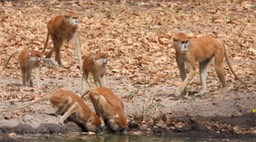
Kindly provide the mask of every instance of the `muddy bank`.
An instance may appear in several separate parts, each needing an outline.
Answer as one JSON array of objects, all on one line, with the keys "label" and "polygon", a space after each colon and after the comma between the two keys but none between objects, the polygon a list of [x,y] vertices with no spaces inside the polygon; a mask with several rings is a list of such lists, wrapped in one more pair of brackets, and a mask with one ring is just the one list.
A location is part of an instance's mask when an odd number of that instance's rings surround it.
[{"label": "muddy bank", "polygon": [[[255,131],[256,123],[256,114],[246,114],[241,116],[225,117],[217,117],[208,118],[199,116],[171,117],[165,116],[167,115],[157,117],[145,116],[133,116],[137,118],[131,119],[127,126],[127,135],[144,135],[165,136],[182,137],[205,138],[219,138],[223,139],[228,138],[256,138],[256,129]],[[26,115],[23,119],[21,118],[18,120],[7,120],[13,124],[15,123],[19,125],[13,127],[5,125],[0,126],[0,139],[7,140],[12,138],[12,136],[16,137],[16,135],[24,136],[29,135],[71,135],[75,133],[87,134],[87,132],[83,132],[83,129],[71,121],[68,120],[64,125],[60,125],[56,123],[40,123],[39,126],[32,125],[34,120],[30,119],[31,123],[29,124],[23,124],[18,122],[25,121]],[[111,134],[109,131],[99,132],[98,134]],[[49,116],[53,119],[57,119],[51,116]]]}]

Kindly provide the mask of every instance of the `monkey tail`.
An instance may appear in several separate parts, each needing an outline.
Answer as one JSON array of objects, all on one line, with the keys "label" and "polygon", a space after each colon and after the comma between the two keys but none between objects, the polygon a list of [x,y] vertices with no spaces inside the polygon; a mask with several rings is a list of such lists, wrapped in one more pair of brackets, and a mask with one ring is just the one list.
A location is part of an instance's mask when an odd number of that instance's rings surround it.
[{"label": "monkey tail", "polygon": [[232,64],[227,54],[227,51],[223,40],[222,43],[223,45],[225,58],[230,69],[232,73],[235,77],[237,79],[241,82],[246,86],[247,86],[247,83],[242,80],[237,76],[232,67]]},{"label": "monkey tail", "polygon": [[0,112],[5,112],[10,111],[23,109],[28,107],[34,104],[42,101],[45,100],[50,99],[48,98],[52,95],[47,95],[42,98],[34,101],[23,106],[18,107],[14,107],[5,109],[0,109]]},{"label": "monkey tail", "polygon": [[43,54],[47,46],[49,38],[49,32],[47,32],[47,36],[46,40],[43,51],[42,50],[42,54]]},{"label": "monkey tail", "polygon": [[12,53],[9,57],[5,62],[3,67],[3,71],[5,69],[11,58],[15,56],[15,55],[19,53],[19,51],[15,51],[17,52]]}]

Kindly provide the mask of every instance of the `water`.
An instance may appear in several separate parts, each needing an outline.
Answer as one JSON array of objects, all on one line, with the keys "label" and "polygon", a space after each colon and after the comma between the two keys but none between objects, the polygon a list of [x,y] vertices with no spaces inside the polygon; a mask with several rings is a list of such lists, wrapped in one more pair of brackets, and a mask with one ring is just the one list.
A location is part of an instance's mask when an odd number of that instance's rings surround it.
[{"label": "water", "polygon": [[174,137],[170,137],[150,136],[146,136],[126,135],[80,135],[78,136],[33,136],[25,138],[27,142],[199,142],[197,141],[204,142],[210,142],[208,141],[215,142],[221,142],[219,141],[226,142],[255,142],[256,138],[249,138],[233,139],[229,139],[209,138],[202,138]]}]

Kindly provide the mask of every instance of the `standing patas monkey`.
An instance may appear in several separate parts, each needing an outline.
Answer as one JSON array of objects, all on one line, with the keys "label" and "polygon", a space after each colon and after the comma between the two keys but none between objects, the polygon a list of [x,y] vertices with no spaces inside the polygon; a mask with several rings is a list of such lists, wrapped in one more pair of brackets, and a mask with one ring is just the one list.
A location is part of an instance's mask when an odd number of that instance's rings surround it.
[{"label": "standing patas monkey", "polygon": [[124,114],[124,105],[121,99],[113,93],[110,89],[103,87],[98,87],[100,88],[91,89],[89,92],[89,97],[95,109],[96,114],[100,117],[100,118],[111,130],[115,132],[120,132],[124,134],[127,121],[127,120]]},{"label": "standing patas monkey", "polygon": [[108,55],[105,53],[92,53],[84,57],[83,68],[82,67],[83,72],[82,77],[82,83],[81,88],[82,86],[81,93],[82,97],[86,91],[91,87],[88,86],[91,86],[88,81],[89,72],[90,73],[91,73],[93,77],[95,84],[97,87],[101,87],[101,86],[105,85],[105,79],[106,69],[107,59]]},{"label": "standing patas monkey", "polygon": [[41,60],[41,53],[38,51],[26,49],[22,49],[24,50],[14,52],[14,53],[10,55],[10,56],[6,61],[4,65],[3,69],[5,69],[11,58],[15,56],[16,54],[20,54],[18,56],[18,61],[21,67],[22,77],[23,86],[24,84],[25,86],[27,85],[31,87],[33,86],[33,83],[31,77],[32,70],[35,69],[35,78],[37,82],[37,87],[39,87],[39,64]]},{"label": "standing patas monkey", "polygon": [[[225,46],[223,42],[215,38],[208,36],[204,36],[190,39],[186,34],[182,33],[179,33],[175,35],[173,43],[173,47],[175,48],[176,52],[176,60],[182,81],[183,81],[179,87],[176,93],[177,96],[184,95],[188,92],[186,88],[190,81],[192,80],[196,73],[196,63],[199,62],[200,77],[202,85],[202,89],[199,93],[198,95],[203,95],[206,93],[207,89],[206,79],[207,77],[207,71],[206,73],[207,66],[212,58],[214,58],[215,65],[215,69],[218,77],[221,83],[223,88],[227,88],[227,84],[224,77],[224,65],[223,61],[225,56],[225,58],[230,69],[234,76],[240,81],[244,84],[246,85],[246,83],[239,78],[238,77],[235,73],[228,58],[227,53]],[[185,64],[186,63],[189,69],[189,73],[186,77]]]},{"label": "standing patas monkey", "polygon": [[53,18],[48,22],[47,27],[48,30],[47,37],[44,48],[42,52],[43,54],[48,44],[49,37],[50,35],[53,42],[54,47],[52,48],[51,49],[46,56],[46,60],[52,56],[53,52],[55,52],[55,59],[59,65],[63,65],[61,61],[60,51],[64,41],[66,40],[68,43],[72,38],[73,40],[73,45],[74,45],[76,49],[76,53],[78,57],[80,68],[81,70],[82,66],[82,60],[80,50],[80,44],[79,37],[77,29],[78,29],[78,17],[76,13],[72,12],[68,12],[67,14],[59,16],[57,16]]}]

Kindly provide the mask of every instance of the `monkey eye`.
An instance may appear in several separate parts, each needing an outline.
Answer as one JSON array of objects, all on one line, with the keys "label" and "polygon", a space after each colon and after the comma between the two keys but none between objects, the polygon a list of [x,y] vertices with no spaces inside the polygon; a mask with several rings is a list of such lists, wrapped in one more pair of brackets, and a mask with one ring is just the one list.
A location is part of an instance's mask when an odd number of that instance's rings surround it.
[{"label": "monkey eye", "polygon": [[78,17],[73,17],[73,19],[78,19]]},{"label": "monkey eye", "polygon": [[188,41],[181,41],[182,44],[184,44],[188,43]]}]

